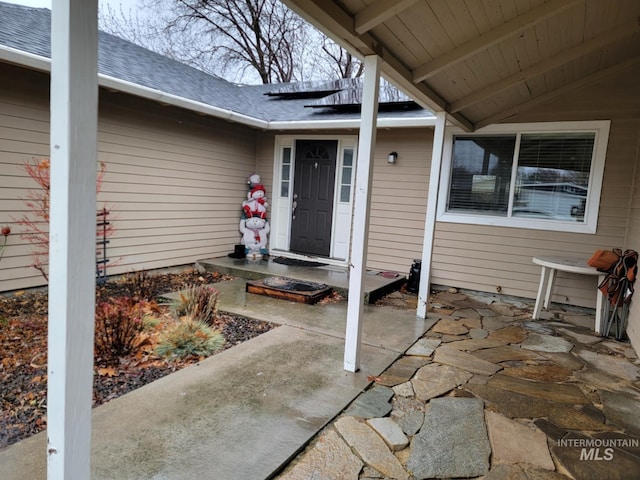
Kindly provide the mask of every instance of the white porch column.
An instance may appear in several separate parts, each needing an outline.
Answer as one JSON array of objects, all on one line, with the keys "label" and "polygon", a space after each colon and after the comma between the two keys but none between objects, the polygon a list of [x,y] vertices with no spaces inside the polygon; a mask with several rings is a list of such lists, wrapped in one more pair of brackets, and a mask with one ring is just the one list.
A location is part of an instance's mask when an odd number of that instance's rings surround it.
[{"label": "white porch column", "polygon": [[419,285],[417,316],[421,318],[426,318],[428,305],[428,297],[430,289],[430,277],[434,237],[438,195],[439,191],[440,175],[444,138],[444,132],[446,124],[446,112],[437,112],[432,151],[428,198],[426,214],[422,256],[421,262],[421,273]]},{"label": "white porch column", "polygon": [[364,277],[366,269],[370,205],[370,192],[372,177],[372,165],[376,139],[376,131],[380,66],[380,59],[375,55],[365,57],[365,63],[360,132],[357,157],[350,265],[347,321],[345,341],[344,369],[351,372],[356,372],[360,368],[361,320],[363,307]]},{"label": "white porch column", "polygon": [[48,480],[90,479],[90,453],[95,294],[95,268],[97,124],[97,0],[54,0],[52,8],[51,43],[51,179],[49,277],[47,436]]}]

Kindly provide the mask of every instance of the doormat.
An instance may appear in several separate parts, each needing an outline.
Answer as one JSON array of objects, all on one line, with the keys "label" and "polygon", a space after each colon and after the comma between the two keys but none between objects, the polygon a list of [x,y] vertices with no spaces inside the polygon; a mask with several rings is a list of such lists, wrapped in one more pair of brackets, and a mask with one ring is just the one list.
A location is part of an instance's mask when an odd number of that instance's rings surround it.
[{"label": "doormat", "polygon": [[329,264],[312,261],[303,260],[283,257],[276,257],[273,262],[280,264],[291,266],[312,267],[316,267],[325,266]]},{"label": "doormat", "polygon": [[311,282],[289,279],[282,277],[269,277],[259,280],[249,280],[246,284],[246,291],[249,293],[264,295],[275,298],[284,299],[296,302],[310,304],[314,304],[331,293],[332,289],[326,285]]}]

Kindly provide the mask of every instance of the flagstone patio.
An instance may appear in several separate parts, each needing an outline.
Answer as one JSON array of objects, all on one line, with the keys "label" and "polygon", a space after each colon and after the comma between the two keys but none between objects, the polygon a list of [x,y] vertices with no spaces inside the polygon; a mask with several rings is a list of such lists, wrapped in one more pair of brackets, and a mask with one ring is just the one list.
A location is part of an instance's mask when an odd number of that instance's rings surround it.
[{"label": "flagstone patio", "polygon": [[[591,330],[593,316],[584,311],[556,308],[544,313],[545,320],[531,322],[532,304],[503,302],[494,296],[472,296],[459,293],[440,292],[432,297],[432,315],[439,315],[439,321],[392,365],[331,424],[324,429],[278,476],[279,480],[336,479],[379,479],[482,478],[486,480],[509,479],[565,479],[588,480],[640,478],[640,362],[630,345],[601,337]],[[397,294],[399,307],[407,303]]]}]

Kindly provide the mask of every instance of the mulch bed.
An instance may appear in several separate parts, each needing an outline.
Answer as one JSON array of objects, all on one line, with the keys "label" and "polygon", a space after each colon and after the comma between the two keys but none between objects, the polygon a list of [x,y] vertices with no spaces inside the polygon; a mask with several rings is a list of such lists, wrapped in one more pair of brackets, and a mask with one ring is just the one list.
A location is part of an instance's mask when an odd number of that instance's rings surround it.
[{"label": "mulch bed", "polygon": [[[47,345],[47,290],[16,293],[6,296],[0,296],[0,449],[46,429],[46,399],[47,377],[46,365]],[[94,368],[93,406],[97,406],[187,366],[202,360],[198,357],[168,360],[160,359],[147,349],[121,359],[119,365],[106,367],[97,362]],[[180,290],[189,285],[200,284],[211,284],[232,278],[215,273],[200,273],[194,270],[186,270],[182,272],[154,275],[147,279],[145,291],[150,292],[151,298],[156,299],[167,293]],[[217,317],[215,326],[225,337],[224,349],[230,348],[272,329],[274,325],[220,312]],[[107,301],[110,297],[133,296],[130,285],[117,279],[97,288],[96,303]],[[168,313],[168,306],[159,306],[160,315]]]}]

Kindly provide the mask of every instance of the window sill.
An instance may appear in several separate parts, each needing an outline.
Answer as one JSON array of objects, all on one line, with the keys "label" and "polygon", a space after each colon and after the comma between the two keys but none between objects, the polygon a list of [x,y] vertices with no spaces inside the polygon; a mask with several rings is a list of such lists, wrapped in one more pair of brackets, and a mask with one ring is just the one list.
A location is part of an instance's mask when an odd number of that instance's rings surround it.
[{"label": "window sill", "polygon": [[437,222],[466,224],[514,228],[540,230],[559,232],[566,232],[586,234],[596,234],[597,225],[591,225],[585,222],[565,221],[526,217],[502,217],[485,215],[461,214],[448,212],[437,217]]}]

